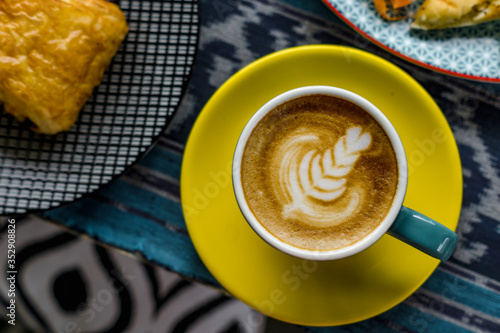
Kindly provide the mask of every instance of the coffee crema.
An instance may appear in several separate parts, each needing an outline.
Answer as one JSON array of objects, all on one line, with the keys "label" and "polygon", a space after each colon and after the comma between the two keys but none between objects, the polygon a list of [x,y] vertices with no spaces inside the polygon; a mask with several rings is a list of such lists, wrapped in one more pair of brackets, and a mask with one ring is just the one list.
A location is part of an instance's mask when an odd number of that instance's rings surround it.
[{"label": "coffee crema", "polygon": [[372,116],[360,107],[344,99],[322,94],[314,94],[297,98],[277,106],[261,119],[249,137],[242,156],[241,181],[244,194],[249,207],[258,220],[269,232],[282,241],[296,247],[314,250],[327,250],[338,249],[355,243],[373,231],[382,221],[390,209],[398,186],[398,173],[397,160],[391,142],[384,130]]}]

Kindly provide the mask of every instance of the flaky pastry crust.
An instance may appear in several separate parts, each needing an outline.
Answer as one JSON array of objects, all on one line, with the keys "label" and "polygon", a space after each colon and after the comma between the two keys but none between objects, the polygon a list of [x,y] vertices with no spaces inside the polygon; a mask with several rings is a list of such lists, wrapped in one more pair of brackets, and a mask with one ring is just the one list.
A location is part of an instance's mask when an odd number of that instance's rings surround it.
[{"label": "flaky pastry crust", "polygon": [[487,22],[498,19],[500,19],[500,0],[426,0],[420,7],[415,15],[414,20],[412,24],[412,28],[423,29],[427,30],[432,29],[441,29],[445,28],[469,26]]},{"label": "flaky pastry crust", "polygon": [[118,6],[104,0],[0,0],[0,103],[4,102],[4,110],[22,121],[28,118],[34,125],[37,132],[52,134],[67,130],[74,124],[80,111],[96,86],[101,82],[104,72],[116,53],[128,30],[125,18]]}]

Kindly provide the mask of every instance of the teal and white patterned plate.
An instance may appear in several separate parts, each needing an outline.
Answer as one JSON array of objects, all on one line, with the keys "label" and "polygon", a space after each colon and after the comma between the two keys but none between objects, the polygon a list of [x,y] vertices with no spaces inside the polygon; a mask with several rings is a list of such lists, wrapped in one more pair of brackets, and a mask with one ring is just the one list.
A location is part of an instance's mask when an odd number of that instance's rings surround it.
[{"label": "teal and white patterned plate", "polygon": [[[349,25],[371,41],[394,54],[416,64],[444,73],[456,76],[475,80],[493,82],[500,82],[500,20],[469,27],[427,31],[410,29],[411,19],[389,22],[380,17],[375,8],[372,0],[323,0],[337,15]],[[411,5],[410,11],[415,11],[420,4],[417,2]]]}]

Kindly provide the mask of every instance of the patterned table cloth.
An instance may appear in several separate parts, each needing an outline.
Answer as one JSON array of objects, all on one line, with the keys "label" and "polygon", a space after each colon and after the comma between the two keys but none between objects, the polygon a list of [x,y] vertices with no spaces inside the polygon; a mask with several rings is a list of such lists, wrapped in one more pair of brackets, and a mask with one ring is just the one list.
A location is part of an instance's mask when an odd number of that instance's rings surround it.
[{"label": "patterned table cloth", "polygon": [[459,242],[457,250],[449,261],[440,265],[423,286],[401,304],[374,318],[346,326],[308,329],[317,332],[500,332],[500,109],[500,90],[498,86],[451,77],[416,66],[394,56],[365,40],[342,22],[320,0],[201,0],[201,33],[196,64],[186,93],[172,123],[147,155],[117,180],[79,201],[44,213],[40,217],[90,237],[107,245],[139,256],[148,262],[205,284],[221,287],[203,265],[190,240],[183,217],[179,195],[179,183],[183,149],[193,124],[204,105],[217,88],[242,67],[271,52],[298,45],[317,44],[335,44],[355,47],[378,55],[397,65],[414,77],[433,97],[445,115],[456,138],[462,163],[464,182],[463,204],[458,227]]}]

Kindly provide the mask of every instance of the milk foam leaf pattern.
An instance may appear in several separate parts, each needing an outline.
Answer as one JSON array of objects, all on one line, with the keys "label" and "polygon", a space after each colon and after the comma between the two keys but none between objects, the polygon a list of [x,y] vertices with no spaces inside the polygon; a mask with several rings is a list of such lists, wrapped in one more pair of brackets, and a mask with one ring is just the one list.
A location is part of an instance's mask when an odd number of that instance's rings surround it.
[{"label": "milk foam leaf pattern", "polygon": [[326,150],[323,154],[319,153],[315,150],[308,152],[300,162],[299,173],[299,180],[305,195],[322,201],[329,202],[338,199],[345,192],[346,188],[347,177],[362,151],[366,150],[371,145],[371,137],[369,133],[362,133],[361,127],[352,127],[347,130],[346,135],[340,138],[335,145],[333,151],[331,148]]}]

